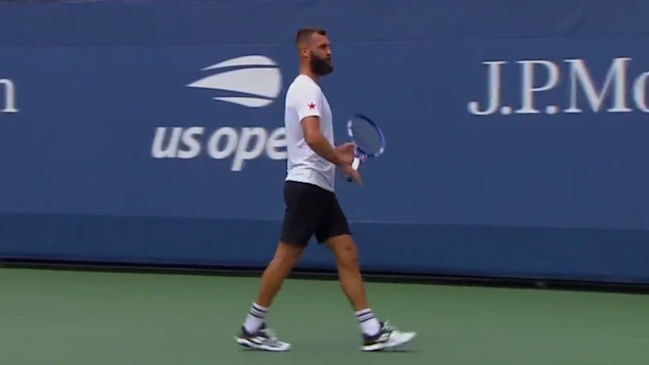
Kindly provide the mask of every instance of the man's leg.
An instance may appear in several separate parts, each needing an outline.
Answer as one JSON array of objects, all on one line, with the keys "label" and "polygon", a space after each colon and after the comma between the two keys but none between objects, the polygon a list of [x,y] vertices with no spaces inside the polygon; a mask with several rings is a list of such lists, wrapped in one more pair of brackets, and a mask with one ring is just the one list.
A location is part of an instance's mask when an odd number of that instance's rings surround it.
[{"label": "man's leg", "polygon": [[252,305],[244,323],[244,327],[247,332],[251,334],[256,333],[261,328],[265,321],[266,314],[274,298],[279,291],[283,282],[292,269],[304,250],[303,246],[289,244],[279,241],[274,257],[267,266],[262,276],[257,299]]},{"label": "man's leg", "polygon": [[318,241],[326,243],[329,249],[334,253],[337,265],[340,284],[361,326],[363,333],[368,334],[377,334],[380,330],[380,323],[374,316],[368,305],[360,269],[356,245],[354,241],[345,215],[335,195],[331,193],[328,197],[327,208],[325,216],[315,233]]},{"label": "man's leg", "polygon": [[322,215],[320,209],[321,205],[319,195],[312,192],[314,188],[306,184],[291,182],[286,182],[284,192],[286,210],[278,244],[273,258],[267,266],[262,276],[257,298],[252,305],[243,325],[242,332],[236,341],[244,346],[273,351],[283,351],[289,349],[290,345],[277,340],[265,326],[265,317],[268,310],[286,278],[303,252],[313,234],[313,228],[317,223],[318,217]]},{"label": "man's leg", "polygon": [[353,309],[356,311],[367,309],[368,305],[358,259],[356,246],[351,235],[347,234],[343,234],[327,239],[326,243],[330,250],[334,253],[337,265],[340,284]]},{"label": "man's leg", "polygon": [[256,302],[259,306],[268,307],[271,305],[274,298],[280,289],[284,280],[288,275],[303,252],[305,247],[303,246],[289,244],[279,241],[275,254],[262,275],[260,288]]},{"label": "man's leg", "polygon": [[375,335],[380,331],[381,325],[379,321],[368,306],[366,295],[358,258],[356,245],[350,234],[341,234],[330,238],[325,241],[330,250],[334,253],[338,270],[339,280],[341,286],[352,308],[364,334],[371,335]]},{"label": "man's leg", "polygon": [[252,305],[243,325],[242,331],[236,341],[243,346],[270,351],[285,351],[290,349],[290,344],[280,341],[271,332],[267,331],[265,324],[265,316],[273,300],[279,291],[285,279],[292,269],[304,250],[304,246],[294,245],[285,243],[280,240],[273,258],[267,266],[263,273],[257,299]]},{"label": "man's leg", "polygon": [[327,245],[335,254],[341,286],[355,312],[356,318],[360,324],[363,335],[363,344],[361,348],[365,351],[374,351],[400,347],[411,341],[415,336],[416,332],[403,332],[391,325],[379,321],[368,306],[355,243],[350,234],[341,234],[331,237],[325,241]]}]

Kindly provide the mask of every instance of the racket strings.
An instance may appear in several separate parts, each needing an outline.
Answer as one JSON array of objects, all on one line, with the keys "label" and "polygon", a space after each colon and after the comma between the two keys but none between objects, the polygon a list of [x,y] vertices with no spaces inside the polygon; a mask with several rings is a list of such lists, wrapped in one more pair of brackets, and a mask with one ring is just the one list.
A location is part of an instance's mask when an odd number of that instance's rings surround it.
[{"label": "racket strings", "polygon": [[364,152],[368,154],[375,154],[379,152],[384,144],[378,131],[369,123],[359,120],[352,121],[352,131],[356,145]]}]

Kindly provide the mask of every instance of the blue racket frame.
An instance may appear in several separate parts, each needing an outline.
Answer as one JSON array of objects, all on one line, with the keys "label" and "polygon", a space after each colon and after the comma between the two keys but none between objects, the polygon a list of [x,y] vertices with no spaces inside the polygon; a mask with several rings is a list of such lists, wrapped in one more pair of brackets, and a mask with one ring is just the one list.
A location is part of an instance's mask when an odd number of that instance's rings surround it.
[{"label": "blue racket frame", "polygon": [[347,132],[348,136],[352,142],[356,143],[354,136],[352,128],[352,121],[355,119],[362,119],[369,123],[377,132],[379,136],[381,143],[381,147],[378,152],[373,153],[369,153],[358,146],[356,146],[355,157],[352,166],[355,169],[357,169],[361,163],[365,161],[369,157],[374,158],[379,156],[384,153],[385,149],[385,138],[383,133],[379,126],[370,118],[363,114],[357,113],[348,119],[347,128]]}]

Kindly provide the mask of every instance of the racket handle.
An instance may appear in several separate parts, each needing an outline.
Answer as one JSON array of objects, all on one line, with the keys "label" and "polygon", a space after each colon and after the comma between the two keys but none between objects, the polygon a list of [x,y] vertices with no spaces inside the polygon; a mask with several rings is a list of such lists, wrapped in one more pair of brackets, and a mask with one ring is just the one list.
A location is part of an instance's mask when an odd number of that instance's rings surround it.
[{"label": "racket handle", "polygon": [[360,165],[360,159],[358,157],[354,157],[354,159],[352,163],[352,168],[355,170],[357,170],[359,165]]},{"label": "racket handle", "polygon": [[[354,157],[354,159],[352,163],[352,168],[355,170],[357,170],[359,166],[361,161],[359,157]],[[346,180],[349,182],[353,181],[352,180],[351,176],[346,176]]]}]

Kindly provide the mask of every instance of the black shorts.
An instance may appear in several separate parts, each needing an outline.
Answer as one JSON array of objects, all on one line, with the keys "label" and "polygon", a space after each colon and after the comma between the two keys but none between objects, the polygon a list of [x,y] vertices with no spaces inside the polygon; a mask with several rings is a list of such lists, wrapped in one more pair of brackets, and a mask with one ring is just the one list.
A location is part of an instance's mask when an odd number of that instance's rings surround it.
[{"label": "black shorts", "polygon": [[289,244],[306,245],[314,234],[317,240],[321,243],[332,237],[343,234],[350,234],[350,230],[345,216],[334,193],[313,184],[290,181],[286,181],[284,188],[284,198],[286,206],[280,240]]}]

